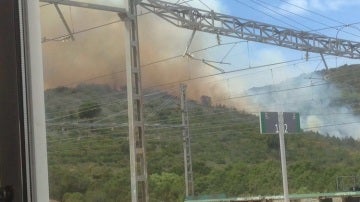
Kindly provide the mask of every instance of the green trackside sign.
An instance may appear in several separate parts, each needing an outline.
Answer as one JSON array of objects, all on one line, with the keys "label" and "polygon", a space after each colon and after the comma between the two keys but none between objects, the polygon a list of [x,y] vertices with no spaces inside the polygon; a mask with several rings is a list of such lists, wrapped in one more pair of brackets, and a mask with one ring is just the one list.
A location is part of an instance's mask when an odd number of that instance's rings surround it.
[{"label": "green trackside sign", "polygon": [[[261,134],[278,134],[279,132],[279,123],[278,116],[279,118],[278,112],[260,112],[260,130]],[[299,133],[300,131],[300,117],[299,113],[295,112],[283,112],[284,124],[285,133]]]}]

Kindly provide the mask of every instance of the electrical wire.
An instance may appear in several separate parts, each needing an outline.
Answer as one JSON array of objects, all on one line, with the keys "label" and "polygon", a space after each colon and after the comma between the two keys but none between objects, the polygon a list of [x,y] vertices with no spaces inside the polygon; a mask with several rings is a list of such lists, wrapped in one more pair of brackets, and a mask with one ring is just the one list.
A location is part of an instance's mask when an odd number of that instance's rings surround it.
[{"label": "electrical wire", "polygon": [[[311,85],[307,87],[312,87],[314,85]],[[290,90],[294,90],[292,89],[287,89],[287,91]],[[265,92],[268,93],[272,93],[270,92]],[[256,95],[251,95],[254,96],[258,96]],[[340,76],[339,74],[338,77]],[[60,117],[63,118],[65,117]]]},{"label": "electrical wire", "polygon": [[[113,22],[106,23],[88,28],[71,33],[72,34],[71,35],[75,35],[86,32],[94,30],[100,28],[115,24],[124,21],[120,19],[119,20],[111,21]],[[47,39],[45,36],[42,40],[42,43],[44,43],[52,41],[63,41],[69,39],[70,36],[70,34],[65,34],[63,35]],[[178,5],[184,4],[188,4],[186,3],[190,2],[194,0],[188,0],[177,4],[180,4]],[[146,13],[138,14],[138,17],[146,15],[151,13],[152,12],[148,12]],[[52,3],[50,3],[40,6],[41,7],[45,6],[52,5]]]},{"label": "electrical wire", "polygon": [[327,16],[321,14],[308,9],[302,7],[293,3],[290,3],[290,1],[284,0],[278,0],[284,3],[295,7],[303,10],[308,12],[319,16],[329,20],[332,21],[336,22],[343,25],[346,24],[336,19],[331,18]]},{"label": "electrical wire", "polygon": [[[335,22],[339,24],[342,24],[337,28],[342,27],[345,27],[352,26],[359,23],[355,23],[347,24],[336,19],[332,18],[329,17],[313,11],[302,7],[293,3],[288,2],[290,1],[282,0],[278,0],[284,3],[295,7],[303,10],[313,14],[316,15],[317,15],[331,21]],[[358,35],[345,31],[342,32],[355,36],[360,37],[360,35]],[[312,30],[313,31],[317,31],[324,30],[324,28],[320,28],[322,29]],[[338,27],[336,26],[335,26],[331,28],[336,28]],[[339,29],[337,29],[335,30],[339,31]],[[326,24],[325,26],[327,26]],[[328,27],[330,27],[329,25]]]},{"label": "electrical wire", "polygon": [[[253,131],[258,129],[251,127],[247,129],[239,131],[238,130],[234,130],[224,131],[225,130],[217,131],[213,129],[225,128],[224,127],[224,126],[221,127],[214,128],[204,127],[205,133],[201,133],[201,130],[197,131],[192,131],[193,135],[192,134],[193,140],[200,136],[219,135],[223,135],[224,133],[228,133],[232,131],[239,133],[240,131],[240,134],[245,132],[248,131]],[[181,136],[180,133],[175,135],[174,134],[175,133],[171,133],[168,135],[165,135],[167,142],[169,139],[169,135],[171,136],[174,135],[175,138],[176,136],[178,140],[181,140]],[[346,123],[341,123],[341,125],[352,124],[357,123],[359,122],[350,122]],[[322,127],[329,127],[329,125],[324,125],[320,126],[315,127],[317,128]],[[161,139],[161,137],[155,138],[157,137],[153,138],[160,141]],[[92,141],[95,143],[97,140]],[[213,131],[214,132],[209,132],[209,131]],[[123,138],[126,139],[126,137]],[[71,146],[70,148],[72,148]],[[226,126],[225,127],[226,129]]]},{"label": "electrical wire", "polygon": [[[111,25],[121,22],[123,21],[121,20],[117,20],[106,23],[99,25],[84,29],[71,33],[71,35],[75,35],[83,33],[97,29],[105,27]],[[44,43],[52,41],[62,41],[70,36],[68,35],[70,34],[66,34],[52,38],[49,39],[45,37],[44,39],[43,37],[42,43]]]},{"label": "electrical wire", "polygon": [[[82,83],[106,77],[113,76],[117,74],[125,73],[125,67],[121,67],[119,68],[123,70],[116,71],[109,73],[95,76],[84,79],[77,81],[63,84],[61,85],[65,87],[68,86],[73,86],[76,84]],[[141,66],[142,68],[151,66],[156,64],[161,63],[175,59],[180,58],[184,57],[182,56],[184,55],[180,54],[178,55],[177,55],[161,59],[149,63],[143,64]],[[238,41],[236,42],[231,42],[218,45],[211,45],[207,47],[196,50],[191,52],[191,54],[196,53],[203,51],[208,50],[212,48],[222,46],[245,42],[247,41]]]},{"label": "electrical wire", "polygon": [[[276,7],[274,8],[278,9],[276,10],[273,9],[269,7],[274,7],[274,6],[269,5],[271,4],[266,4],[255,0],[251,0],[251,2],[255,3],[255,4],[260,6],[270,11],[275,14],[280,16],[284,18],[282,19],[286,19],[296,24],[300,25],[305,28],[309,30],[313,29],[300,22],[296,20],[292,19],[285,15],[277,11],[278,10],[282,10],[283,10],[283,9]],[[291,12],[286,10],[285,10],[287,12]]]},{"label": "electrical wire", "polygon": [[[224,131],[224,130],[219,131],[209,130],[208,126],[207,128],[206,126],[204,133],[199,133],[202,131],[198,131],[192,135],[192,138],[193,140],[199,137],[203,137],[211,135],[219,135],[223,136],[226,133],[228,133],[232,131],[237,133],[241,134],[248,131],[248,132],[252,132],[255,130],[259,130],[257,129],[252,127],[241,131],[233,130]],[[169,141],[169,135],[175,137],[180,141],[182,140],[180,132],[179,134],[169,133],[171,134],[167,135],[163,135],[166,137],[164,140]],[[358,122],[343,122],[345,123],[335,124],[338,125],[342,125],[353,124],[360,123]],[[334,124],[330,125],[323,125],[315,127],[311,127],[313,128],[317,128],[334,126]],[[160,141],[161,139],[160,135],[157,139],[155,136],[154,140]],[[74,148],[70,146],[68,151],[72,151],[72,148]],[[192,141],[193,145],[195,143],[196,145],[196,141]],[[124,137],[122,138],[125,140],[128,138]],[[94,143],[98,140],[94,140],[93,143]],[[225,127],[220,127],[223,128]],[[213,132],[208,132],[211,131]]]},{"label": "electrical wire", "polygon": [[305,15],[300,15],[289,10],[284,9],[278,6],[273,6],[273,5],[261,0],[250,0],[253,1],[260,2],[260,4],[266,5],[274,8],[285,12],[299,17],[321,25],[328,27],[332,26],[324,23],[325,22],[318,21],[312,18],[304,16]]},{"label": "electrical wire", "polygon": [[[309,86],[304,86],[300,88],[311,87],[315,86],[313,85],[311,85]],[[281,90],[282,91],[286,91],[293,90],[293,88],[289,89]],[[256,96],[258,94],[254,95],[250,95],[252,96]],[[270,92],[264,92],[267,93],[272,93]],[[340,76],[339,74],[338,77]],[[322,83],[321,85],[323,85]],[[346,75],[345,74],[345,76],[346,76]]]},{"label": "electrical wire", "polygon": [[[222,123],[218,123],[221,124],[222,126]],[[234,121],[234,120],[233,119],[233,121]]]},{"label": "electrical wire", "polygon": [[288,23],[283,20],[277,18],[273,16],[268,14],[265,12],[255,8],[239,0],[232,0],[237,3],[245,6],[253,10],[261,13],[269,17],[286,25],[295,29],[299,29],[299,28],[293,25]]}]

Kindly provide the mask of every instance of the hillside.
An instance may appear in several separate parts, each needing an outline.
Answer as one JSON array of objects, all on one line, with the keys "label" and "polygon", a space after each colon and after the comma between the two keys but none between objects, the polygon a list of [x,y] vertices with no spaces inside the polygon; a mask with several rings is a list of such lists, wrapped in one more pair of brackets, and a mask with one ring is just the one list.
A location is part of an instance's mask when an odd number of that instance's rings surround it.
[{"label": "hillside", "polygon": [[[49,175],[51,198],[60,201],[130,201],[130,186],[127,131],[127,103],[125,90],[115,90],[107,86],[93,85],[81,85],[74,88],[59,87],[45,91],[48,146]],[[192,137],[193,166],[196,195],[224,194],[228,196],[243,196],[265,194],[278,194],[282,193],[281,175],[278,137],[274,135],[259,135],[259,122],[257,116],[223,106],[214,106],[204,105],[194,101],[189,101],[190,132]],[[289,184],[290,193],[328,192],[337,191],[336,180],[341,183],[340,189],[346,190],[352,186],[352,179],[340,176],[358,176],[360,171],[360,143],[349,136],[341,138],[313,132],[305,132],[300,134],[286,135]],[[145,92],[145,111],[150,197],[152,202],[163,201],[184,201],[183,155],[182,148],[181,118],[179,98],[164,92]],[[347,69],[332,70],[327,78],[339,86],[351,85],[354,89],[349,97],[356,97],[352,102],[346,93],[334,105],[346,104],[352,103],[355,111],[360,86],[344,82],[350,80],[336,75],[343,74]],[[355,84],[357,80],[355,75],[353,80]]]},{"label": "hillside", "polygon": [[360,71],[359,65],[345,65],[343,67],[303,74],[274,85],[254,88],[248,90],[247,95],[251,101],[257,105],[259,111],[282,111],[299,112],[303,130],[309,130],[318,132],[324,135],[336,136],[341,138],[352,137],[356,139],[360,139],[360,119],[359,115],[360,111],[359,81]]}]

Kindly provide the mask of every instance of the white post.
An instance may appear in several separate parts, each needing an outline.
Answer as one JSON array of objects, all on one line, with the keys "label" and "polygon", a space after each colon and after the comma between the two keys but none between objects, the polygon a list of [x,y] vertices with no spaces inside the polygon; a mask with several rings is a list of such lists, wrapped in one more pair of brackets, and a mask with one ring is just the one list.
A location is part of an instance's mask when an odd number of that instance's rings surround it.
[{"label": "white post", "polygon": [[283,184],[284,198],[284,202],[289,202],[288,184],[287,177],[287,171],[286,160],[285,147],[284,132],[285,134],[284,121],[283,112],[279,112],[278,115],[279,131],[280,149],[281,160],[282,176]]}]

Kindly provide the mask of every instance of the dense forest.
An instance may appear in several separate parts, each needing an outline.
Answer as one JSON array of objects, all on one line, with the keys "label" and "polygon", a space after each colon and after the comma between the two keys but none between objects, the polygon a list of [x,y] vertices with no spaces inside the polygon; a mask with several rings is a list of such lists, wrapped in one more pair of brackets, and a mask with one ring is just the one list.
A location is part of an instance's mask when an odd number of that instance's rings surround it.
[{"label": "dense forest", "polygon": [[[67,202],[130,201],[130,184],[126,89],[114,89],[108,86],[91,84],[84,84],[73,87],[59,87],[45,91],[48,152],[50,195],[52,200]],[[188,100],[193,167],[195,186],[195,195],[202,197],[219,195],[229,197],[238,196],[282,194],[282,186],[278,135],[263,135],[259,133],[259,118],[254,114],[221,105],[213,105],[207,102]],[[356,176],[360,175],[360,142],[352,137],[341,138],[313,132],[303,132],[298,134],[290,134],[285,136],[287,157],[289,189],[290,193],[307,193],[345,191],[358,183]],[[185,201],[185,193],[180,101],[177,95],[153,90],[144,92],[145,102],[146,143],[149,181],[150,202],[164,201],[169,202]],[[333,105],[346,105],[352,108],[355,114],[360,114],[360,82],[358,82],[360,71],[358,66],[346,66],[320,73],[326,81],[333,83],[343,92],[341,96],[333,101]]]}]

